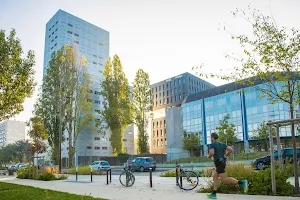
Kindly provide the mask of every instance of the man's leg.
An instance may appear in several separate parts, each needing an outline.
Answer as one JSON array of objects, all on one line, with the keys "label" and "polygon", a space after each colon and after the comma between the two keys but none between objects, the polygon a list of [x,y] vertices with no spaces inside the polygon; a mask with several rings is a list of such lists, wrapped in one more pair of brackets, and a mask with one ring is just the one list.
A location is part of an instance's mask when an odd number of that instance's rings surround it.
[{"label": "man's leg", "polygon": [[243,188],[243,192],[246,193],[248,192],[248,184],[247,180],[238,180],[232,177],[226,177],[225,173],[221,173],[223,174],[219,174],[219,176],[222,182],[226,183],[233,184],[237,185],[238,184]]},{"label": "man's leg", "polygon": [[216,173],[213,178],[214,184],[213,182],[214,186],[214,191],[216,192],[218,188],[218,181],[219,177],[218,173]]}]

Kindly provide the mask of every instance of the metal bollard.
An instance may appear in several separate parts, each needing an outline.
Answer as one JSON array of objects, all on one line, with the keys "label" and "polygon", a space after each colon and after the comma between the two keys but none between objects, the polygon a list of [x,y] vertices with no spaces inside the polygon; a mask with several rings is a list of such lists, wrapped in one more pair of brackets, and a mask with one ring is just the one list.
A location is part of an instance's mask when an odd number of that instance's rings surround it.
[{"label": "metal bollard", "polygon": [[149,168],[150,174],[150,186],[152,189],[152,168]]},{"label": "metal bollard", "polygon": [[76,182],[78,179],[78,167],[76,167]]},{"label": "metal bollard", "polygon": [[112,181],[112,170],[110,168],[110,184]]},{"label": "metal bollard", "polygon": [[91,169],[91,173],[90,171],[91,179],[91,183],[92,181],[92,175],[93,177],[92,166]]},{"label": "metal bollard", "polygon": [[176,160],[176,186],[180,185],[178,183],[178,169],[177,164],[178,164]]},{"label": "metal bollard", "polygon": [[180,176],[180,185],[182,188],[182,176]]},{"label": "metal bollard", "polygon": [[107,182],[107,186],[109,183],[108,175],[109,171],[108,169],[106,174]]}]

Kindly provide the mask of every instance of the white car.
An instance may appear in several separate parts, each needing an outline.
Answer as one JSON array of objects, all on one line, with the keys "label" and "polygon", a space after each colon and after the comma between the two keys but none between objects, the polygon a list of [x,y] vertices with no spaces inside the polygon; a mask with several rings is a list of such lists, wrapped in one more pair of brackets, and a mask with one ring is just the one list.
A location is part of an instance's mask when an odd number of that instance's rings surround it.
[{"label": "white car", "polygon": [[98,171],[102,170],[106,170],[111,169],[111,167],[107,161],[97,161],[93,162],[90,166],[93,170],[100,170]]}]

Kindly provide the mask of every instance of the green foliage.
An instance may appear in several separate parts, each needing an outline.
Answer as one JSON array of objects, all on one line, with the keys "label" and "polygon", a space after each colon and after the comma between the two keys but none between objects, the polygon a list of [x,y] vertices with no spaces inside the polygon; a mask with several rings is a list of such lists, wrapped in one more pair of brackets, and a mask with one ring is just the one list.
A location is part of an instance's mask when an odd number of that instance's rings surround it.
[{"label": "green foliage", "polygon": [[[91,171],[89,166],[78,166],[78,175],[90,175],[90,173]],[[104,173],[103,171],[99,171],[95,169],[93,169],[93,174],[96,175],[103,175]],[[74,168],[70,168],[68,172],[70,174],[76,174],[76,167],[72,167]]]},{"label": "green foliage", "polygon": [[126,153],[120,153],[119,152],[118,157],[121,163],[123,163],[127,162],[128,158],[129,160],[130,154]]},{"label": "green foliage", "polygon": [[[241,164],[235,165],[229,165],[226,169],[226,175],[229,177],[233,177],[239,180],[248,180],[249,188],[248,194],[259,195],[273,195],[272,191],[271,176],[271,171],[270,169],[255,171],[250,167]],[[286,183],[289,176],[286,172],[280,172],[279,168],[276,168],[275,176],[276,180],[277,195],[282,196],[288,196],[293,194],[293,187],[290,183]],[[236,185],[226,184],[219,182],[218,193],[237,194],[242,193],[240,186]],[[204,193],[213,191],[213,183],[214,182],[210,181],[208,187],[200,189],[198,192]],[[211,176],[214,174],[210,174]]]},{"label": "green foliage", "polygon": [[104,109],[101,113],[111,132],[110,142],[113,149],[113,153],[116,154],[123,152],[124,149],[123,136],[125,129],[132,121],[132,112],[130,100],[130,90],[129,86],[128,81],[123,70],[121,62],[118,56],[114,54],[113,60],[108,59],[104,70],[104,76],[105,78],[101,85],[102,89],[101,93],[105,100],[106,104],[104,105]]},{"label": "green foliage", "polygon": [[219,134],[219,141],[224,143],[228,145],[236,145],[234,144],[238,141],[237,134],[235,132],[235,128],[234,124],[229,124],[228,122],[230,118],[230,115],[228,114],[226,114],[222,120],[219,121],[220,125],[217,127],[215,128],[218,130]]},{"label": "green foliage", "polygon": [[[265,150],[268,150],[269,148],[269,132],[267,124],[265,122],[261,122],[257,129],[257,130],[254,131],[253,139],[258,140],[258,143],[263,146]],[[276,136],[276,131],[274,127],[273,126],[272,131],[273,136]]]},{"label": "green foliage", "polygon": [[132,96],[134,120],[136,125],[138,129],[138,139],[137,143],[138,147],[138,153],[141,154],[145,153],[149,153],[149,148],[148,139],[149,137],[147,131],[149,120],[151,116],[153,100],[152,97],[152,93],[151,89],[150,84],[149,74],[141,69],[139,69],[136,74],[133,85],[133,92]]},{"label": "green foliage", "polygon": [[[251,173],[252,174],[248,177],[249,187],[249,194],[264,195],[273,195],[272,189],[271,176],[271,170],[269,167],[268,169],[255,172]],[[287,180],[290,176],[288,174],[284,172],[280,172],[280,168],[277,168],[275,172],[276,182],[276,189],[277,195],[282,196],[289,196],[293,194],[293,187],[289,182],[288,184]]]},{"label": "green foliage", "polygon": [[[160,177],[176,177],[176,171],[174,170],[168,170],[170,171],[166,171],[162,173],[161,173]],[[203,170],[194,170],[194,172],[199,176],[197,177],[201,177],[203,174]],[[178,175],[179,177],[180,173],[178,170]]]},{"label": "green foliage", "polygon": [[200,145],[202,141],[202,138],[195,134],[191,133],[192,134],[184,134],[184,136],[182,140],[183,146],[184,149],[187,150],[192,151],[194,149],[200,148]]},{"label": "green foliage", "polygon": [[18,169],[17,172],[17,178],[22,179],[29,179],[40,180],[47,181],[58,180],[62,180],[67,179],[67,176],[65,175],[55,176],[55,175],[45,171],[46,172],[42,172],[37,169],[37,167],[27,167],[29,168]]},{"label": "green foliage", "polygon": [[42,199],[61,200],[73,200],[77,199],[84,200],[103,200],[105,199],[95,198],[88,196],[78,195],[61,192],[56,191],[37,188],[33,187],[14,184],[8,183],[0,182],[0,195],[2,199],[9,200],[23,199],[38,200]]},{"label": "green foliage", "polygon": [[34,74],[35,56],[33,51],[29,51],[25,57],[24,57],[22,48],[19,40],[16,36],[16,31],[11,29],[9,36],[5,37],[5,31],[0,29],[0,86],[1,90],[0,95],[0,122],[9,118],[23,111],[23,105],[25,98],[31,97],[34,91],[35,84],[34,79]]},{"label": "green foliage", "polygon": [[[288,31],[286,27],[278,27],[273,17],[265,16],[259,11],[255,9],[253,11],[249,6],[249,11],[247,12],[238,9],[233,13],[234,17],[240,16],[248,22],[253,29],[253,34],[249,36],[244,34],[238,35],[231,35],[232,39],[237,41],[243,50],[244,54],[242,58],[237,58],[231,55],[227,55],[227,57],[239,63],[231,70],[226,69],[218,75],[219,74],[213,73],[208,74],[201,73],[198,75],[206,77],[217,77],[226,80],[230,80],[248,87],[253,86],[256,90],[260,92],[260,97],[267,99],[272,103],[281,102],[289,105],[290,120],[295,118],[295,110],[299,103],[299,91],[300,63],[299,54],[300,36],[299,31],[294,28],[289,29]],[[295,128],[293,123],[291,126],[291,133],[294,151],[296,152],[296,147]],[[299,187],[298,172],[295,175],[295,183],[296,191],[299,195]],[[297,163],[295,162],[293,167],[297,168]],[[231,72],[229,74],[223,73],[227,71]],[[296,154],[294,154],[294,160],[296,160]],[[258,83],[265,83],[263,84],[256,84]],[[203,66],[197,68],[199,69]]]},{"label": "green foliage", "polygon": [[[4,163],[2,164],[8,163],[11,161],[18,162],[22,162],[27,161],[30,156],[29,149],[31,148],[31,144],[26,140],[26,141],[21,140],[16,142],[12,144],[9,144],[1,148],[0,149],[0,163]],[[26,160],[24,160],[25,158]]]}]

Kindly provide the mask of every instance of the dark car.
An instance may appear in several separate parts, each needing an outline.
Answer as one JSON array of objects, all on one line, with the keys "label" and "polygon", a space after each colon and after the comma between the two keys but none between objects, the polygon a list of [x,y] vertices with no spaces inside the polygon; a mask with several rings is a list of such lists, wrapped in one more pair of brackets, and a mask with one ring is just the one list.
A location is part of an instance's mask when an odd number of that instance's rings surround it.
[{"label": "dark car", "polygon": [[[270,155],[267,155],[267,156],[259,158],[256,159],[252,164],[256,169],[261,170],[262,170],[270,166],[271,160]],[[293,156],[293,149],[291,148],[285,148],[281,150],[281,152],[282,158],[284,163],[288,160],[292,162]],[[300,148],[297,148],[297,161],[300,160]],[[276,151],[275,150],[274,155],[275,160],[278,160],[278,151]]]},{"label": "dark car", "polygon": [[129,168],[134,171],[139,171],[144,172],[142,171],[149,170],[151,167],[154,172],[156,168],[156,162],[153,158],[149,157],[138,157],[134,159],[129,162],[128,165]]}]

